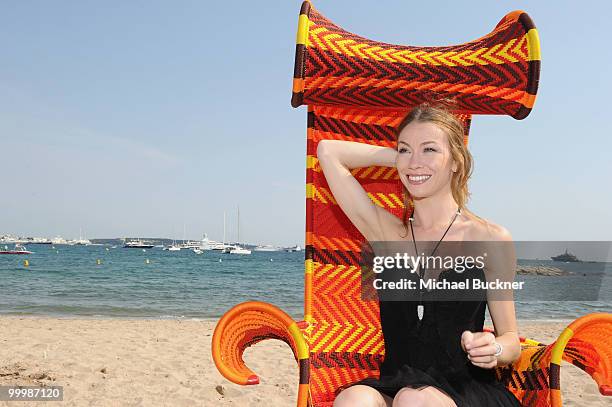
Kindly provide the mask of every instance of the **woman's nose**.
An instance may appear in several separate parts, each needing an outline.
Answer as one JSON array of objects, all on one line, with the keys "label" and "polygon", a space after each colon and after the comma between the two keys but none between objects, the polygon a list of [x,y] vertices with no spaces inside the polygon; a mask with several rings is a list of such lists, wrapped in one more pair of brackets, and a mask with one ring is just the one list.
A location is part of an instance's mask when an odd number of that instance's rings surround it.
[{"label": "woman's nose", "polygon": [[408,169],[415,170],[413,169],[418,169],[423,167],[423,158],[420,154],[416,153],[412,154],[408,160],[407,165]]}]

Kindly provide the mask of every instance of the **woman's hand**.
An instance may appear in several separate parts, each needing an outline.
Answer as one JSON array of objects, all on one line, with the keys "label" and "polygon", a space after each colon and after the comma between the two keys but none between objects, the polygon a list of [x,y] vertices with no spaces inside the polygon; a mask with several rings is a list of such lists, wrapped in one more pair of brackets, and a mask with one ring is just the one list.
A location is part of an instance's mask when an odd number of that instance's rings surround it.
[{"label": "woman's hand", "polygon": [[463,331],[461,338],[461,346],[467,354],[468,359],[476,366],[483,368],[490,369],[497,366],[497,358],[496,354],[500,349],[499,344],[497,344],[495,336],[490,332],[477,332]]}]

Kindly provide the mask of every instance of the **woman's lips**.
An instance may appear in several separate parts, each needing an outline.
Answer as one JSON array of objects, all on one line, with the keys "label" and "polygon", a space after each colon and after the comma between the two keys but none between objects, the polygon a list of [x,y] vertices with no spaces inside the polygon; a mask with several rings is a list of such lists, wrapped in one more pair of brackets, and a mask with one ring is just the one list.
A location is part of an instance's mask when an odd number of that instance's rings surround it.
[{"label": "woman's lips", "polygon": [[431,175],[422,174],[420,175],[407,175],[408,182],[412,185],[420,185],[428,181],[431,177]]}]

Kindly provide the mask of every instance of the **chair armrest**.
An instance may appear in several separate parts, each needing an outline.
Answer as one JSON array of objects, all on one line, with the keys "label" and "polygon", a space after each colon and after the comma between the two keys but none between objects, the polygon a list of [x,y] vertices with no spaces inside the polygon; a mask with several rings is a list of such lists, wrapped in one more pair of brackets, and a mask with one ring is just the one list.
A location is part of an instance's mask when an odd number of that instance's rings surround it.
[{"label": "chair armrest", "polygon": [[579,318],[574,321],[561,333],[552,350],[551,367],[551,380],[554,371],[559,369],[562,359],[578,367],[588,373],[597,382],[601,395],[612,396],[612,313],[592,313]]},{"label": "chair armrest", "polygon": [[287,314],[276,306],[267,303],[255,301],[250,301],[236,305],[223,315],[215,328],[212,340],[212,354],[215,365],[221,374],[230,381],[242,385],[253,385],[259,383],[259,377],[247,367],[243,359],[243,353],[248,347],[266,339],[279,339],[289,345],[299,366],[299,373],[300,377],[298,393],[298,407],[307,406],[309,375],[309,348],[297,323]]}]

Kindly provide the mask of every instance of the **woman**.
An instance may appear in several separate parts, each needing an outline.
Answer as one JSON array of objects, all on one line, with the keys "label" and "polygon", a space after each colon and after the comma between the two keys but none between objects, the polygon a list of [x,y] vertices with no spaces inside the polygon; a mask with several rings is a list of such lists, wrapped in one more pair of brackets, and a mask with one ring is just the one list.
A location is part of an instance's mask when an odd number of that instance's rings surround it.
[{"label": "woman", "polygon": [[[467,184],[472,168],[472,159],[463,142],[464,130],[460,121],[443,107],[424,104],[412,110],[397,128],[397,149],[344,141],[324,140],[319,142],[317,152],[319,162],[334,197],[347,216],[368,241],[410,241],[416,245],[417,241],[490,241],[511,242],[508,230],[477,217],[465,208],[468,195]],[[442,302],[428,304],[424,310],[413,302],[380,302],[381,323],[385,342],[385,359],[380,369],[380,379],[368,378],[341,390],[334,403],[335,407],[356,406],[396,407],[433,406],[521,406],[513,394],[495,379],[493,367],[511,363],[519,357],[520,349],[513,301],[495,301],[490,298],[485,302],[467,302],[455,307],[444,306]],[[395,166],[403,185],[406,210],[401,220],[372,202],[359,183],[350,173],[350,169],[370,166]],[[482,332],[485,309],[487,304],[496,333]],[[406,221],[409,205],[414,208],[412,217]]]}]

